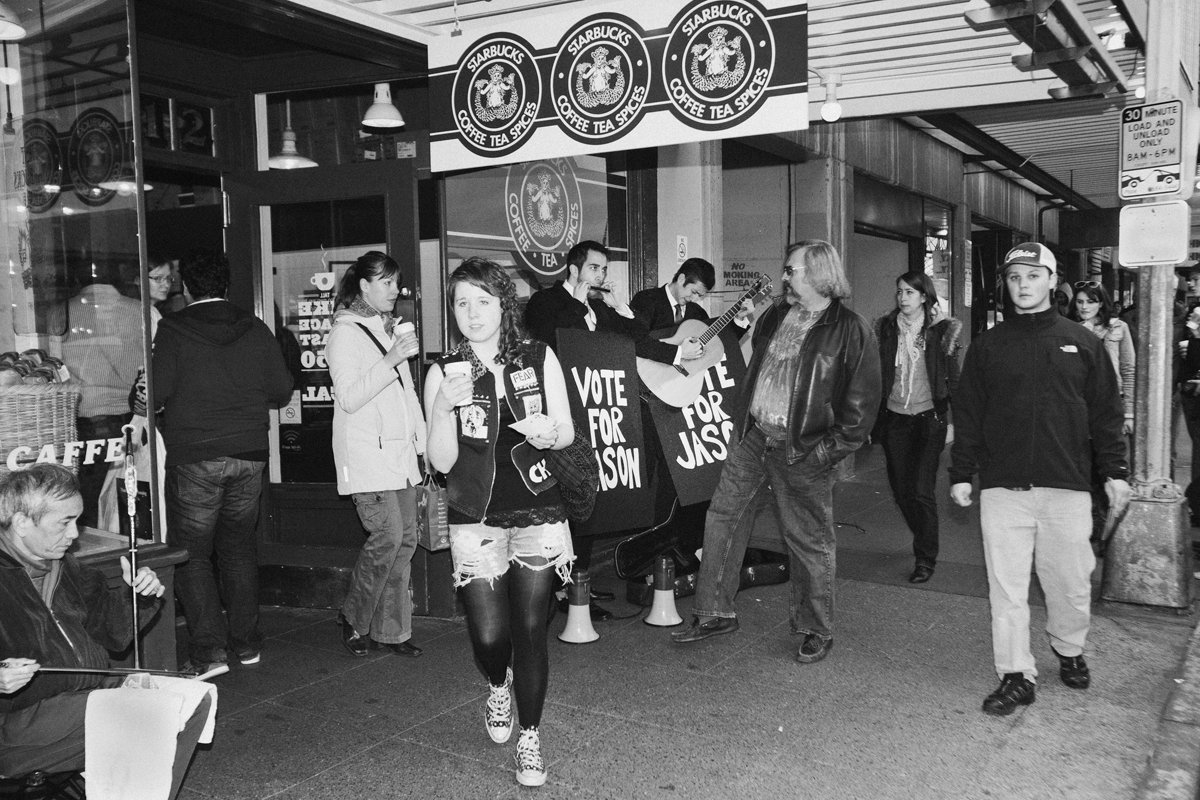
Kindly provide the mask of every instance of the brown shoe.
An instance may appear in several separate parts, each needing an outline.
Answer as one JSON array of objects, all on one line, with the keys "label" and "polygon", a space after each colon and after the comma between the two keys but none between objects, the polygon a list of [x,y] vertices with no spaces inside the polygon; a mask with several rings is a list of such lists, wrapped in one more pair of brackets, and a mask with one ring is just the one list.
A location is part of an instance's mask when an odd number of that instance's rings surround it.
[{"label": "brown shoe", "polygon": [[672,632],[671,637],[672,641],[678,643],[688,643],[700,641],[715,636],[735,632],[740,627],[737,618],[712,618],[702,623],[694,616],[692,625],[684,631]]}]

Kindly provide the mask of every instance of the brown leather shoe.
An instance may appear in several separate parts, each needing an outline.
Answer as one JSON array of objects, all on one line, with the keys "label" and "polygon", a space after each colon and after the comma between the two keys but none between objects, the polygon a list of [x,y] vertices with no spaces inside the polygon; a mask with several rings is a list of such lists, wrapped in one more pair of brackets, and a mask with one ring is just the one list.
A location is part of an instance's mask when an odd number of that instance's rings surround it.
[{"label": "brown leather shoe", "polygon": [[713,618],[701,623],[698,617],[694,617],[692,624],[689,628],[683,631],[673,632],[671,636],[672,641],[678,643],[688,643],[700,641],[715,636],[734,632],[739,629],[739,621],[735,618]]}]

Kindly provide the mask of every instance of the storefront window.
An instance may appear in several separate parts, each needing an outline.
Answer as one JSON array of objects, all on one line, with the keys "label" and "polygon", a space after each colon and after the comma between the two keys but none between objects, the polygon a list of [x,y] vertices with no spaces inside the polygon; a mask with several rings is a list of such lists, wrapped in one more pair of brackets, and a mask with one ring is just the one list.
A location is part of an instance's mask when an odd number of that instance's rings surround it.
[{"label": "storefront window", "polygon": [[626,175],[622,156],[582,156],[544,160],[451,175],[445,179],[445,240],[447,272],[472,255],[486,257],[507,268],[523,301],[536,291],[566,276],[566,254],[573,245],[588,239],[602,243],[612,251],[608,275],[620,297],[630,297],[626,225]]},{"label": "storefront window", "polygon": [[[0,138],[0,165],[5,175],[0,220],[7,276],[0,275],[0,438],[6,471],[38,461],[52,461],[76,468],[84,494],[83,524],[114,531],[130,524],[119,490],[125,476],[121,445],[122,429],[132,420],[131,392],[146,359],[148,307],[142,300],[146,286],[139,259],[139,186],[135,180],[128,22],[125,0],[26,0],[9,3],[27,32],[19,41],[3,43],[4,126]],[[147,446],[136,461],[139,479],[148,487],[154,473]],[[141,535],[152,536],[148,495],[133,524]]]}]

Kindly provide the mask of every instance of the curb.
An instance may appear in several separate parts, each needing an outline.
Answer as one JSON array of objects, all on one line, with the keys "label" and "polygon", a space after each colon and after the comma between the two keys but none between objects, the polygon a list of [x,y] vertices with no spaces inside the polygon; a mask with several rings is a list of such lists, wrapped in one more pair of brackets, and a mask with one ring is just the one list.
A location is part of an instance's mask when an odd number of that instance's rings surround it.
[{"label": "curb", "polygon": [[1134,797],[1138,800],[1179,800],[1197,797],[1200,786],[1200,623],[1191,632],[1180,668],[1180,675],[1165,704],[1158,723],[1147,765]]}]

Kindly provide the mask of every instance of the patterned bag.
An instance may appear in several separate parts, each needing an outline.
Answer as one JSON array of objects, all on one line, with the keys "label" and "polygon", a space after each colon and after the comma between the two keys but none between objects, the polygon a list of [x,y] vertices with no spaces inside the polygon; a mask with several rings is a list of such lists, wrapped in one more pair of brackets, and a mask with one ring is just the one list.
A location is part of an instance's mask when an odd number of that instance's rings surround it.
[{"label": "patterned bag", "polygon": [[417,487],[417,508],[419,544],[429,551],[437,551],[446,549],[450,547],[449,535],[447,491],[432,475],[426,474],[425,480]]},{"label": "patterned bag", "polygon": [[569,519],[579,522],[587,521],[592,515],[599,486],[599,470],[595,454],[588,439],[576,429],[574,439],[569,446],[561,450],[545,450],[547,468],[557,480]]}]

